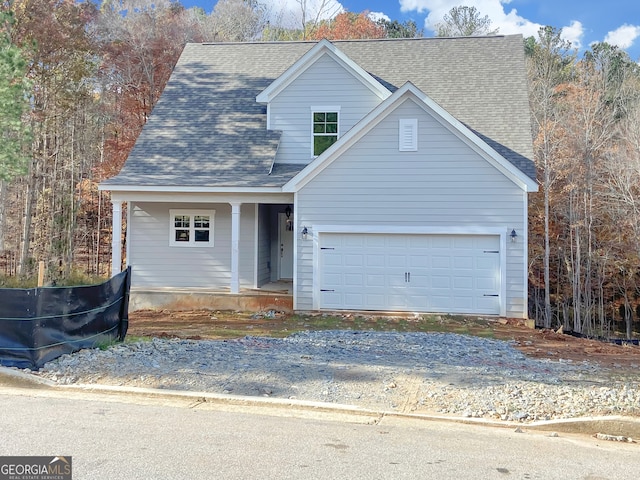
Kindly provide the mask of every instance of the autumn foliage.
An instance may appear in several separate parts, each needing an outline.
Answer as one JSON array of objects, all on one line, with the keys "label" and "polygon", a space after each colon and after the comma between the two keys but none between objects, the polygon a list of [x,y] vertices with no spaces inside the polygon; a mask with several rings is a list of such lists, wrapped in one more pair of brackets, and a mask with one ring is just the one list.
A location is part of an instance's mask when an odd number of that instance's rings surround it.
[{"label": "autumn foliage", "polygon": [[313,39],[319,40],[323,39],[334,40],[368,39],[385,38],[385,29],[379,24],[375,22],[368,16],[368,12],[363,12],[359,14],[348,12],[339,13],[334,19],[323,23],[317,28],[313,34]]}]

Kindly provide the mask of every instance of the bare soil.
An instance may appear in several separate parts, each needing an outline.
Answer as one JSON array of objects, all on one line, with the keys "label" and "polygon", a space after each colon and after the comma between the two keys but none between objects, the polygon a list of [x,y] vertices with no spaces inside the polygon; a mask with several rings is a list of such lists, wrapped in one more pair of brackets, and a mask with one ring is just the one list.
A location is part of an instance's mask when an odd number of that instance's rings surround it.
[{"label": "bare soil", "polygon": [[441,316],[409,317],[386,317],[351,314],[294,315],[271,311],[259,313],[227,312],[203,310],[185,311],[151,310],[140,310],[130,313],[128,335],[132,337],[156,337],[192,339],[220,339],[241,338],[245,336],[286,336],[301,330],[325,330],[332,329],[410,331],[431,331],[467,334],[514,341],[517,348],[530,357],[596,362],[605,367],[618,369],[630,373],[640,373],[640,346],[621,345],[589,339],[579,338],[551,330],[531,329],[520,320],[513,320]]}]

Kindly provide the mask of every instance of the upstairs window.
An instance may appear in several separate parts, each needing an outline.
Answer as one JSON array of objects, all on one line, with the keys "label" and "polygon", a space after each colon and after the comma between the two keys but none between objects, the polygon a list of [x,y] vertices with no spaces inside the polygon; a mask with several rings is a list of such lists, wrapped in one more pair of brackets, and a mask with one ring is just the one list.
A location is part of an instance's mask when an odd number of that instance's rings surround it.
[{"label": "upstairs window", "polygon": [[313,131],[313,156],[317,156],[321,154],[330,146],[338,140],[338,130],[339,109],[335,107],[328,108],[322,111],[314,108],[312,113]]},{"label": "upstairs window", "polygon": [[184,247],[204,247],[213,246],[213,223],[215,212],[214,210],[170,210],[170,245]]}]

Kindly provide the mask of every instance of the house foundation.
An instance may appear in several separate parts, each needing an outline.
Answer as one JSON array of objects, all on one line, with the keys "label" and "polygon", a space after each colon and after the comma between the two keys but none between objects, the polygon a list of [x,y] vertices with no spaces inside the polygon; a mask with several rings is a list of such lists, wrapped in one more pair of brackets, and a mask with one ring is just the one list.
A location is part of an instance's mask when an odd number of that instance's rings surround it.
[{"label": "house foundation", "polygon": [[293,311],[293,297],[288,291],[270,291],[246,290],[236,294],[219,291],[201,291],[173,289],[132,289],[130,294],[129,311],[153,309],[163,309],[175,311],[184,311],[205,309],[209,310],[244,311],[256,312],[260,311],[275,310],[289,313]]}]

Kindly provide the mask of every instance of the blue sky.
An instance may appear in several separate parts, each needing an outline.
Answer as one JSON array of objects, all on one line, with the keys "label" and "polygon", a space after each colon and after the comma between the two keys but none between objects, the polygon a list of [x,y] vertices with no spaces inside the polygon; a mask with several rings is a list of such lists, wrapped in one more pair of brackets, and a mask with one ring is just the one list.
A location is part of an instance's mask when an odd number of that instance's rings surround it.
[{"label": "blue sky", "polygon": [[[433,36],[433,26],[442,21],[443,15],[456,5],[474,6],[483,15],[489,16],[493,25],[502,34],[520,33],[526,36],[536,35],[541,26],[549,25],[563,29],[563,36],[582,52],[593,42],[607,41],[627,51],[633,60],[640,60],[640,0],[426,0],[261,0],[273,13],[281,18],[292,18],[299,14],[301,1],[306,1],[311,12],[324,2],[329,4],[322,13],[326,16],[334,15],[343,9],[354,12],[368,11],[386,16],[390,19],[403,21],[411,19],[425,28],[425,36]],[[181,0],[186,7],[197,5],[210,13],[217,0]]]}]

